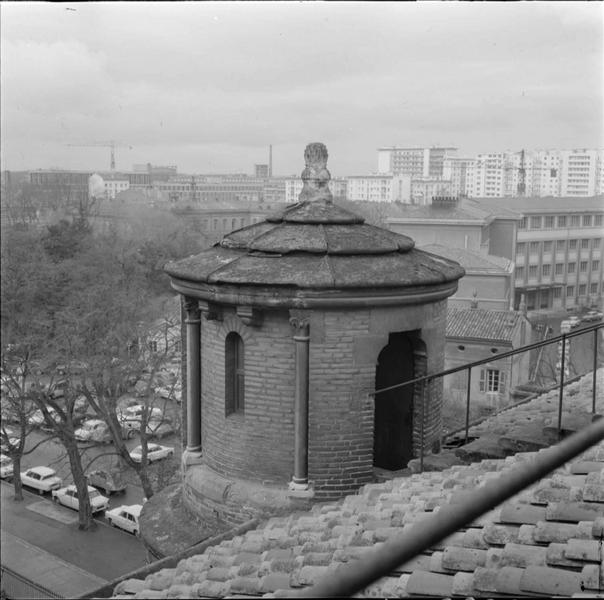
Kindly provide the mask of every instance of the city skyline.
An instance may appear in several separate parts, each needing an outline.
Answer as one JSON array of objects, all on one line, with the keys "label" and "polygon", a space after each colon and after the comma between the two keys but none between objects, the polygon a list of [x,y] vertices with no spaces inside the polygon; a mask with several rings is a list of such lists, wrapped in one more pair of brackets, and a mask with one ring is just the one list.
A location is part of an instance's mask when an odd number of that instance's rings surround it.
[{"label": "city skyline", "polygon": [[66,145],[113,139],[125,142],[127,147],[116,149],[117,170],[129,170],[134,163],[177,164],[180,172],[252,172],[254,163],[268,163],[268,145],[273,144],[273,174],[288,175],[299,172],[299,148],[313,139],[326,141],[335,160],[329,164],[333,174],[376,172],[376,149],[385,146],[455,146],[461,156],[496,151],[544,148],[602,148],[602,8],[599,3],[493,3],[481,6],[470,3],[383,4],[353,3],[176,3],[2,4],[2,169],[21,170],[40,168],[109,169],[109,148],[75,148]]}]

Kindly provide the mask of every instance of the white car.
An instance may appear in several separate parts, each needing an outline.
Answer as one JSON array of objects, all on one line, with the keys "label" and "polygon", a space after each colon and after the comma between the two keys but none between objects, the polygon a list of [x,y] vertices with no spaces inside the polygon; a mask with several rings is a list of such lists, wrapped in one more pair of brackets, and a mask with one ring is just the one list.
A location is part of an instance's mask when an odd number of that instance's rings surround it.
[{"label": "white car", "polygon": [[[76,486],[72,484],[52,492],[52,500],[75,510],[79,510],[78,492]],[[100,492],[93,487],[87,485],[92,512],[93,514],[107,509],[109,505],[109,499],[106,497],[101,495]]]},{"label": "white car", "polygon": [[[126,434],[126,437],[131,438],[135,432],[140,432],[144,407],[142,404],[136,404],[122,409],[118,409],[117,414],[118,419],[123,430]],[[161,409],[154,407],[150,407],[148,410],[148,421],[161,419],[162,415]]]},{"label": "white car", "polygon": [[14,430],[8,427],[3,427],[2,432],[3,434],[0,439],[0,445],[3,449],[7,449],[8,445],[15,447],[19,445],[21,440]]},{"label": "white car", "polygon": [[14,471],[13,462],[11,458],[5,455],[0,453],[0,478],[3,479],[7,478],[12,477]]},{"label": "white car", "polygon": [[82,426],[75,431],[75,437],[78,442],[83,442],[111,443],[112,439],[107,425],[103,420],[97,419],[91,419],[83,422]]},{"label": "white car", "polygon": [[123,505],[106,512],[106,518],[110,525],[120,528],[137,536],[139,532],[139,517],[142,509],[142,505],[134,504],[136,505]]},{"label": "white car", "polygon": [[567,320],[570,325],[571,328],[574,328],[580,326],[581,322],[580,318],[578,316],[574,315],[570,316]]},{"label": "white car", "polygon": [[[160,445],[158,444],[148,444],[147,453],[147,460],[149,463],[157,461],[174,455],[174,448]],[[142,446],[139,445],[133,450],[130,453],[132,460],[140,463],[142,460]]]},{"label": "white car", "polygon": [[[45,419],[42,410],[38,409],[28,418],[28,423],[36,427],[41,427],[45,425]],[[49,406],[48,411],[52,419],[56,422],[60,422],[61,418],[59,414],[53,408]]]},{"label": "white car", "polygon": [[58,489],[62,486],[62,480],[57,476],[55,471],[49,467],[37,466],[38,467],[33,467],[21,473],[21,480],[23,485],[37,489],[40,494]]}]

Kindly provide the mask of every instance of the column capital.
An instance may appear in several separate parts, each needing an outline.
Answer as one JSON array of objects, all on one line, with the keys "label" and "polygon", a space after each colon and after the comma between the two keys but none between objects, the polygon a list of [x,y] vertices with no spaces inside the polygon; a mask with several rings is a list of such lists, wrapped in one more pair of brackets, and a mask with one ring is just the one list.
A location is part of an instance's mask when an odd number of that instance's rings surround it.
[{"label": "column capital", "polygon": [[197,300],[193,298],[185,296],[183,305],[186,312],[185,323],[196,323],[200,322],[200,313],[199,304]]},{"label": "column capital", "polygon": [[294,328],[294,339],[303,340],[308,340],[309,333],[310,317],[309,312],[298,310],[289,310],[290,317],[289,320],[290,325]]}]

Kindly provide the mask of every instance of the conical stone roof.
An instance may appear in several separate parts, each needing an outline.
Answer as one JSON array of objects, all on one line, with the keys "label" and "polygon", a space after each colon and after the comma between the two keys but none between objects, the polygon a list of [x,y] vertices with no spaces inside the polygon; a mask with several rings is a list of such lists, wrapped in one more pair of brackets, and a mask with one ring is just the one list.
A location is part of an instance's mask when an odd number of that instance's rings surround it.
[{"label": "conical stone roof", "polygon": [[463,268],[456,262],[416,249],[411,238],[365,223],[361,216],[333,204],[328,185],[330,175],[326,168],[327,150],[323,144],[310,144],[305,151],[306,167],[302,174],[304,185],[299,202],[269,217],[264,221],[232,232],[212,247],[199,254],[166,265],[166,271],[171,276],[173,287],[182,292],[190,292],[197,286],[246,286],[275,286],[290,290],[286,294],[308,291],[322,292],[385,288],[404,288],[449,287],[465,274]]}]

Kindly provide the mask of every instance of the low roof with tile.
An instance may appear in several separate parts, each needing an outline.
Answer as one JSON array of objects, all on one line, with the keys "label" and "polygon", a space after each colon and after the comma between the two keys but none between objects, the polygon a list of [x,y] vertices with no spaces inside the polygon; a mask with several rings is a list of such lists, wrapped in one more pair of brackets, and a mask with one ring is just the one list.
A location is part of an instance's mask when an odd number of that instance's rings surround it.
[{"label": "low roof with tile", "polygon": [[[311,511],[271,518],[252,531],[209,548],[203,553],[181,561],[176,568],[159,570],[142,580],[127,580],[117,585],[114,594],[118,598],[260,596],[279,597],[314,584],[324,576],[334,572],[340,565],[362,557],[377,545],[410,529],[413,524],[445,505],[466,502],[477,488],[486,487],[496,477],[535,457],[539,453],[531,452],[472,464],[455,466],[441,472],[428,472],[365,486],[357,493],[334,503],[315,505]],[[447,597],[458,595],[477,598],[510,595],[518,597],[592,595],[604,587],[602,563],[602,540],[604,536],[604,440],[564,466],[375,582],[356,595],[360,597],[406,597],[410,596]]]},{"label": "low roof with tile", "polygon": [[504,311],[476,308],[448,308],[447,317],[446,338],[471,339],[491,342],[512,343],[517,325],[523,317],[520,313],[513,311]]},{"label": "low roof with tile", "polygon": [[456,248],[439,244],[422,245],[419,249],[441,256],[445,256],[459,263],[466,271],[466,275],[477,274],[492,274],[507,275],[511,273],[513,263],[509,259],[493,255],[476,252],[463,248]]}]

